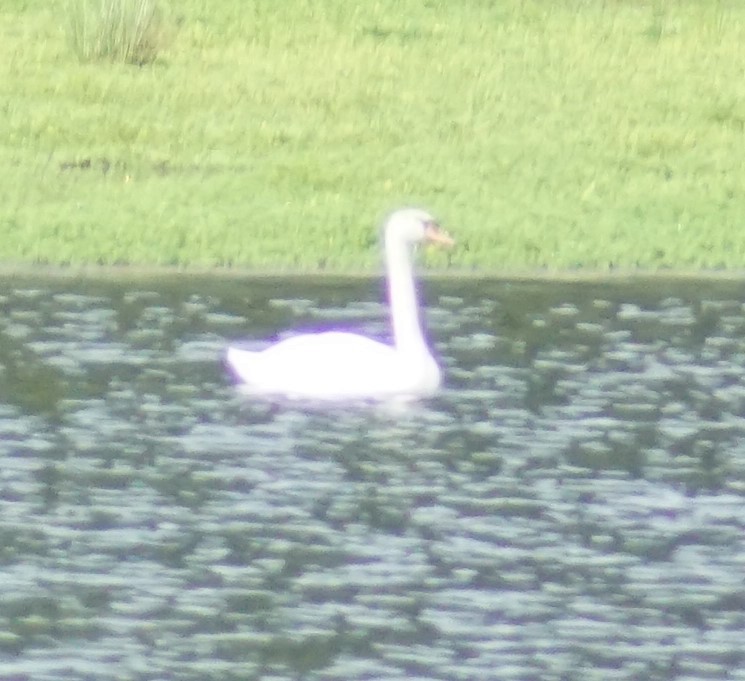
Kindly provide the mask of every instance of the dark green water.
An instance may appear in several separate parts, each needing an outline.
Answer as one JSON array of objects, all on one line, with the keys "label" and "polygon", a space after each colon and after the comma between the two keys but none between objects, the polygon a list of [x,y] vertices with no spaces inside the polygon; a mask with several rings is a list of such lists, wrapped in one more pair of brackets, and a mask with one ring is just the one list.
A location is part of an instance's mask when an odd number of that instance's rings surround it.
[{"label": "dark green water", "polygon": [[429,329],[445,368],[446,386],[437,398],[406,410],[360,408],[308,409],[251,401],[235,392],[221,364],[221,352],[231,340],[268,337],[285,329],[341,325],[375,335],[387,333],[379,283],[282,280],[241,281],[178,279],[111,283],[21,279],[0,280],[0,679],[183,680],[524,679],[570,680],[745,679],[745,312],[741,282],[539,283],[440,282],[427,285]]}]

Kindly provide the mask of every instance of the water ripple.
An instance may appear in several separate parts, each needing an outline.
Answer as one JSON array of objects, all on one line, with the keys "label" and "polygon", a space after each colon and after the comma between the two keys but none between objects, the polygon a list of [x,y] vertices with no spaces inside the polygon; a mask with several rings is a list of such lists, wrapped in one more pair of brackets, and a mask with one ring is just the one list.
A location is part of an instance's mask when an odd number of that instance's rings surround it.
[{"label": "water ripple", "polygon": [[429,679],[745,679],[741,632],[745,629],[745,420],[742,416],[745,312],[737,283],[688,282],[565,284],[449,282],[429,286],[428,319],[447,376],[444,392],[428,403],[393,409],[338,406],[330,410],[252,401],[231,387],[220,359],[230,339],[262,340],[291,328],[340,323],[377,336],[387,335],[377,282],[226,281],[181,279],[134,285],[87,281],[4,281],[0,327],[0,556],[5,587],[0,592],[0,655],[4,678],[21,679]]}]

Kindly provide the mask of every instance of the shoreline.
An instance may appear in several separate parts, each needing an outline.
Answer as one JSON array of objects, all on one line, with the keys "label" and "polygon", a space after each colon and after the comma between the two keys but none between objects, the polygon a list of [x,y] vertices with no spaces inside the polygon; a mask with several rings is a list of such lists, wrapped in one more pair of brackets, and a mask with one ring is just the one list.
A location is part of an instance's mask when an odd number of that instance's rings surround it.
[{"label": "shoreline", "polygon": [[[234,280],[307,280],[331,282],[335,280],[379,280],[385,277],[385,270],[343,270],[261,269],[257,268],[144,265],[73,265],[67,266],[0,263],[0,280],[17,278],[50,280],[131,281],[195,279]],[[459,281],[577,283],[667,281],[680,281],[745,282],[745,269],[669,269],[647,270],[643,269],[587,270],[517,270],[484,271],[456,268],[444,269],[419,267],[416,278],[423,281]]]}]

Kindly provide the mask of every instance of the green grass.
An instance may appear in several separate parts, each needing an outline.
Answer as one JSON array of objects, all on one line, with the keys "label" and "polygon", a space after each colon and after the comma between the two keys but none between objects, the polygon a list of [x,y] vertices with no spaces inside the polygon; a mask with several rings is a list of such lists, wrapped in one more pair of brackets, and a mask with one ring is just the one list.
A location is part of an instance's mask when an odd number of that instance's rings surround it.
[{"label": "green grass", "polygon": [[309,270],[376,268],[379,258],[375,225],[392,208],[413,203],[431,209],[460,241],[450,256],[433,255],[432,265],[484,270],[655,268],[743,268],[745,262],[745,4],[738,0],[470,0],[383,0],[367,3],[326,0],[178,2],[170,5],[171,39],[152,64],[137,66],[102,61],[80,62],[63,28],[68,20],[63,0],[5,0],[0,11],[0,262],[166,264]]}]

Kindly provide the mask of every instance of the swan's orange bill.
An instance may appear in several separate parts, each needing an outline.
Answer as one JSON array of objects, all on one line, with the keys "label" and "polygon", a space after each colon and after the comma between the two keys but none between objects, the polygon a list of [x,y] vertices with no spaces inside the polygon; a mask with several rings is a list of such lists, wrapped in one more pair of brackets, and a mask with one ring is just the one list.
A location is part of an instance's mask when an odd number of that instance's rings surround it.
[{"label": "swan's orange bill", "polygon": [[455,240],[435,223],[430,221],[425,228],[425,234],[427,241],[449,247],[455,246]]}]

